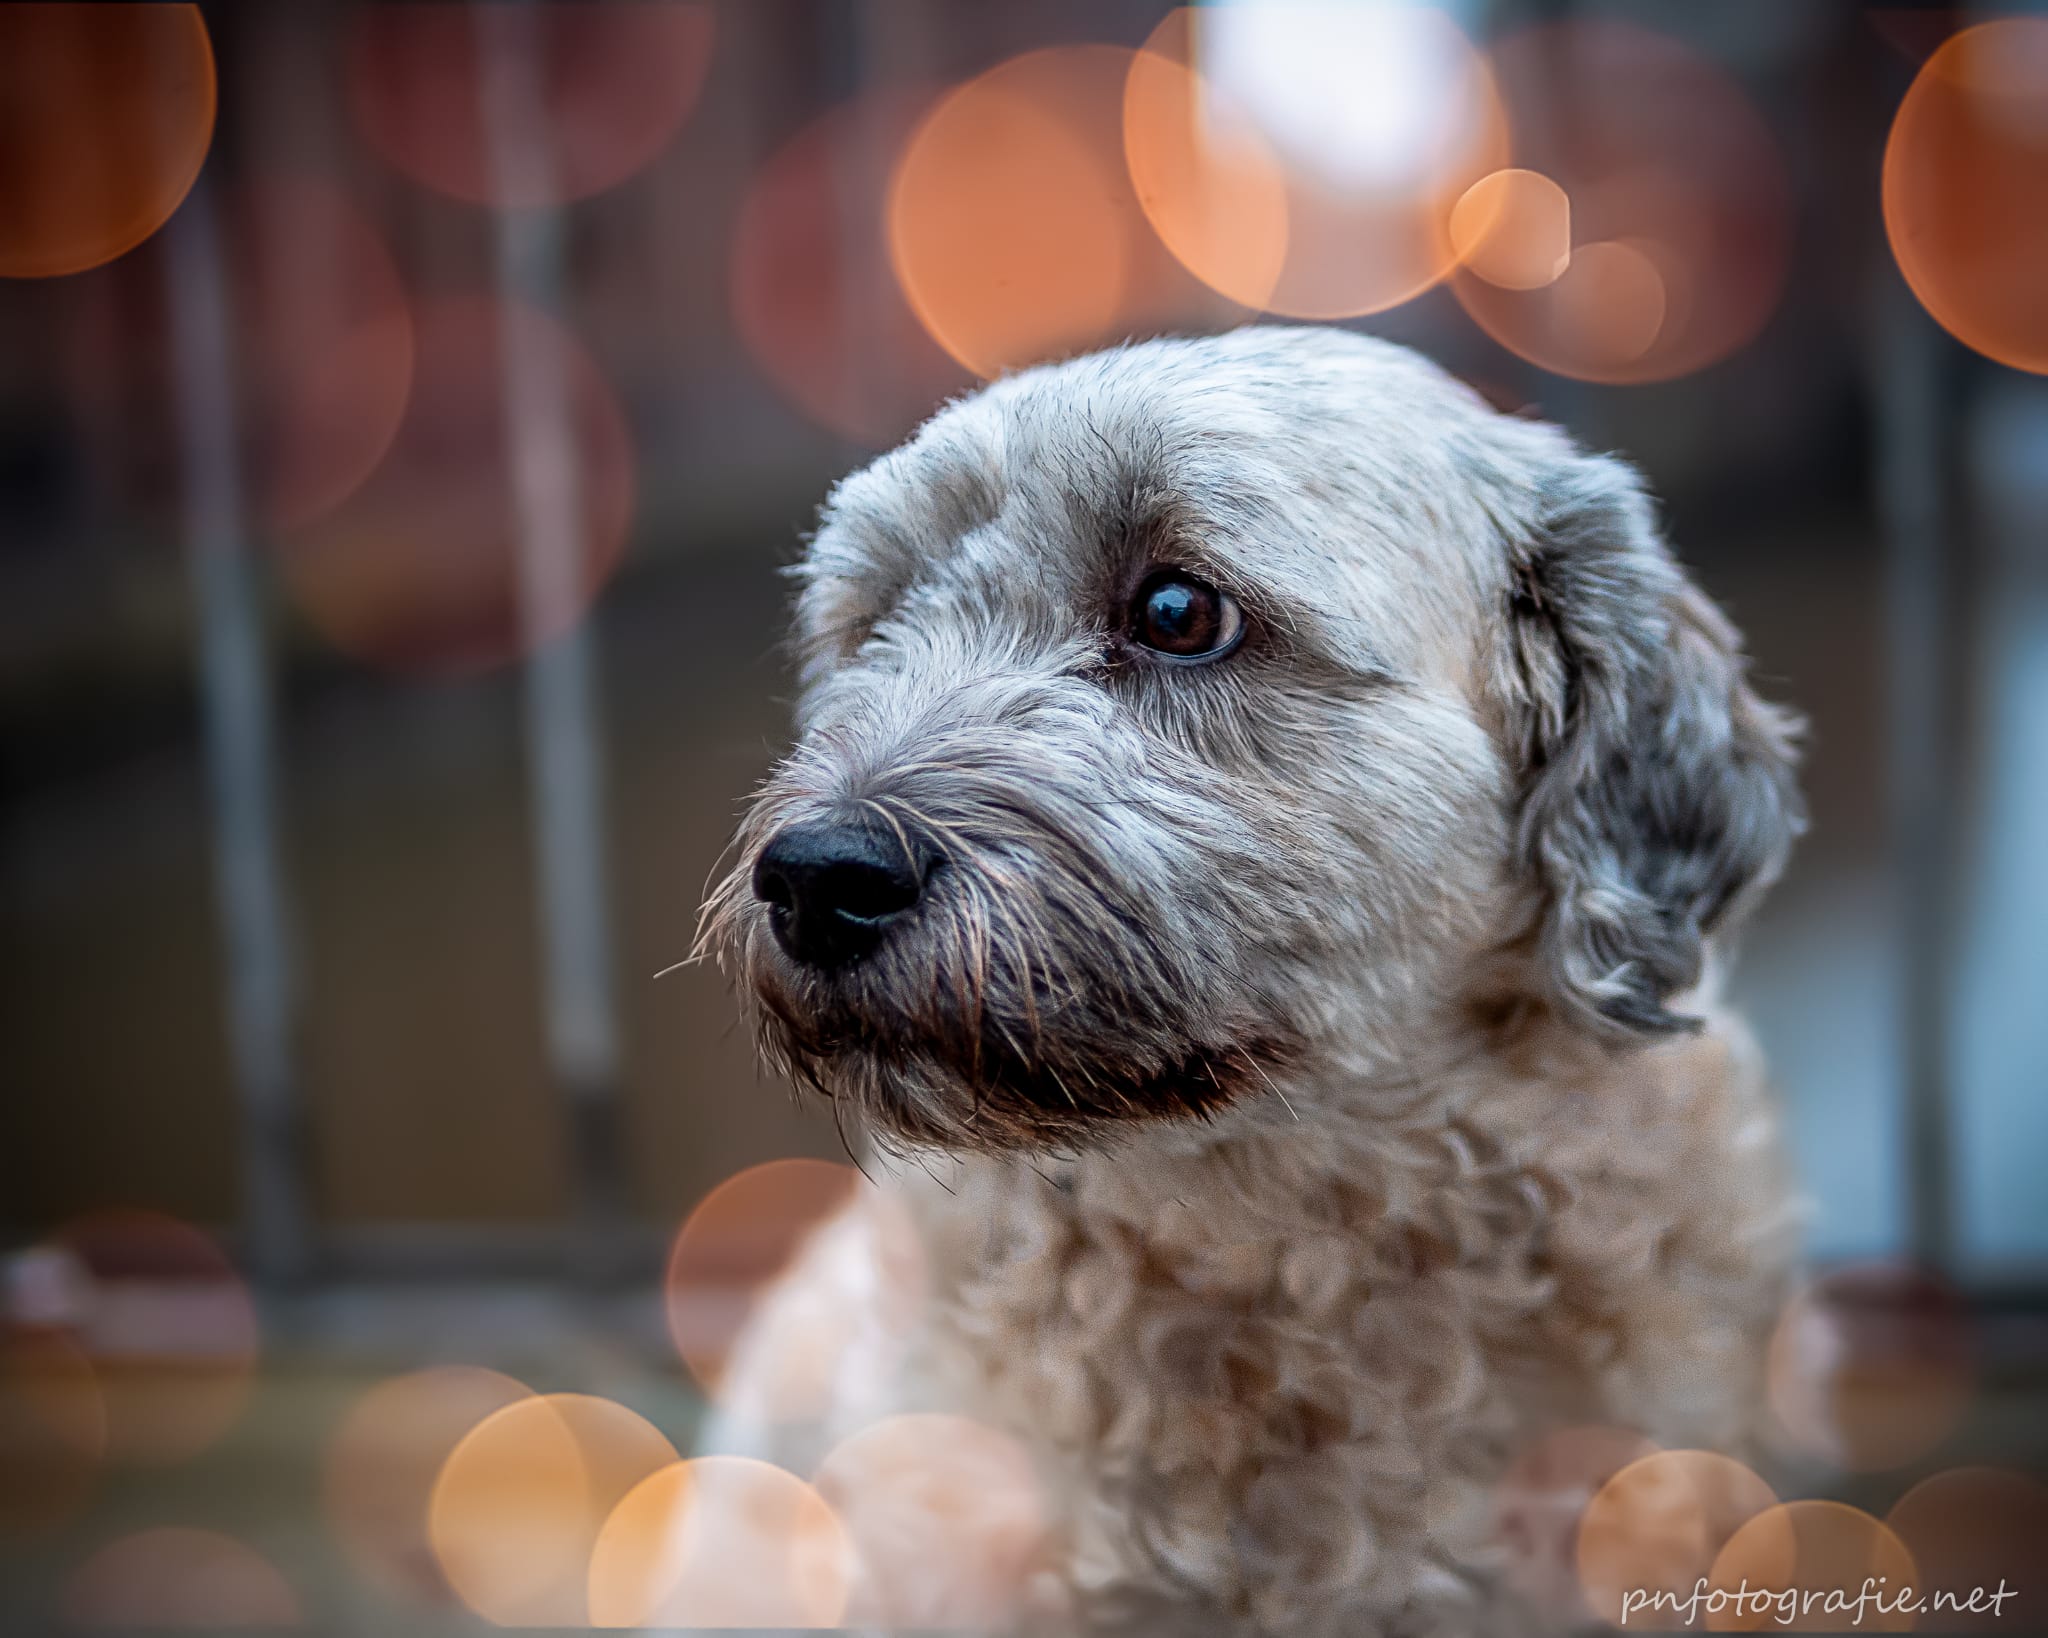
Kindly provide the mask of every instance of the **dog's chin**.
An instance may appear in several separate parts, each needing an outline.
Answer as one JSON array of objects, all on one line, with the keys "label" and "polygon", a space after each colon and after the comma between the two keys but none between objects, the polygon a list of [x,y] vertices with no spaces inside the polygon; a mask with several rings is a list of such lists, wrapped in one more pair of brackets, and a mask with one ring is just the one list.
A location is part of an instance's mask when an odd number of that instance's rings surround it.
[{"label": "dog's chin", "polygon": [[884,1146],[998,1154],[1079,1152],[1109,1148],[1161,1123],[1202,1124],[1250,1098],[1268,1095],[1293,1054],[1281,1041],[1262,1037],[1226,1043],[1175,1042],[1151,1058],[1079,1054],[1029,1058],[1006,1043],[860,1039],[841,1034],[828,1046],[770,1014],[763,1030],[764,1055],[805,1091],[820,1095]]},{"label": "dog's chin", "polygon": [[1113,1147],[1141,1131],[1173,1124],[1196,1130],[1243,1103],[1278,1099],[1276,1088],[1306,1056],[1302,1036],[1272,1010],[1242,1011],[1199,1004],[1183,989],[1129,983],[1128,973],[1066,975],[1059,1005],[1048,1006],[1043,988],[1026,990],[999,973],[951,974],[916,950],[820,973],[789,961],[758,916],[724,922],[727,956],[740,977],[764,1062],[804,1092],[828,1100],[842,1128],[861,1131],[886,1148],[994,1153],[1074,1153]]}]

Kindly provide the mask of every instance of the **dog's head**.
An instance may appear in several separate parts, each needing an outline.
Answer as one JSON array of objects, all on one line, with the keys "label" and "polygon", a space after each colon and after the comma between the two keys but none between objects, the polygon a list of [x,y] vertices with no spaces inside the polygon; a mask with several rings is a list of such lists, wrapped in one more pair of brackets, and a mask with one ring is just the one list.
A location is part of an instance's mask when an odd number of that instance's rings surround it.
[{"label": "dog's head", "polygon": [[944,411],[902,448],[841,483],[799,573],[800,741],[743,822],[736,867],[707,905],[707,935],[756,1002],[768,1057],[900,1141],[980,1148],[1080,1147],[1129,1125],[1310,1096],[1415,1064],[1422,1039],[1440,1040],[1477,983],[1619,1042],[1689,1027],[1670,1003],[1699,979],[1708,940],[1776,873],[1797,824],[1787,721],[1749,693],[1733,630],[1684,580],[1625,466],[1577,452],[1555,428],[1502,416],[1412,353],[1336,331],[1261,328],[1207,340],[1150,343],[1018,375]]}]

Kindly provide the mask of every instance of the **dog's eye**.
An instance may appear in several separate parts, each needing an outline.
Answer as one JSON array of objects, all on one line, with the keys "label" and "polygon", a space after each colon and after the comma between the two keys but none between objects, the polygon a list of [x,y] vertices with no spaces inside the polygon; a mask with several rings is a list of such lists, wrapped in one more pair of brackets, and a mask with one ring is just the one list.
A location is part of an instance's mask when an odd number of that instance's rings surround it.
[{"label": "dog's eye", "polygon": [[1134,642],[1163,656],[1181,660],[1212,659],[1230,651],[1243,636],[1243,613],[1234,599],[1219,590],[1182,572],[1169,570],[1153,574],[1139,589],[1130,613],[1130,636]]}]

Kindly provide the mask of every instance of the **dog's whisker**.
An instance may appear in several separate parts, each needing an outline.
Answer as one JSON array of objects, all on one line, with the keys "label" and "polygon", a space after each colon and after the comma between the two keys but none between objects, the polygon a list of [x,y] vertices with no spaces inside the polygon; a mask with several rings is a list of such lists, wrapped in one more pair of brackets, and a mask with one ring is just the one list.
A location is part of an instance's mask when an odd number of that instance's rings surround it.
[{"label": "dog's whisker", "polygon": [[1254,1054],[1247,1051],[1240,1054],[1245,1064],[1255,1073],[1287,1110],[1296,1123],[1300,1123],[1300,1117],[1282,1090],[1269,1076]]}]

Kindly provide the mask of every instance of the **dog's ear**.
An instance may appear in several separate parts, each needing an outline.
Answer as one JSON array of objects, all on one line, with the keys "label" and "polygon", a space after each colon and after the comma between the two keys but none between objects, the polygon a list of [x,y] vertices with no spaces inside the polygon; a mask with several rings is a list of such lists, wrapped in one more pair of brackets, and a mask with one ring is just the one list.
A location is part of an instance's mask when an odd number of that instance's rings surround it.
[{"label": "dog's ear", "polygon": [[1538,947],[1548,989],[1567,1014],[1609,1036],[1647,1037],[1698,1027],[1667,1004],[1701,977],[1709,935],[1733,925],[1778,872],[1803,820],[1793,774],[1797,721],[1752,693],[1735,629],[1688,580],[1659,536],[1649,503],[1635,474],[1618,460],[1573,455],[1546,479],[1537,525],[1510,550],[1503,685],[1521,778],[1515,846],[1542,897]]}]

